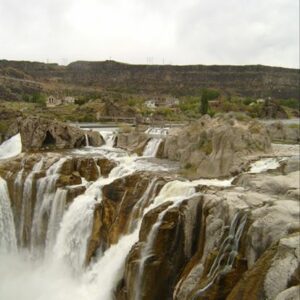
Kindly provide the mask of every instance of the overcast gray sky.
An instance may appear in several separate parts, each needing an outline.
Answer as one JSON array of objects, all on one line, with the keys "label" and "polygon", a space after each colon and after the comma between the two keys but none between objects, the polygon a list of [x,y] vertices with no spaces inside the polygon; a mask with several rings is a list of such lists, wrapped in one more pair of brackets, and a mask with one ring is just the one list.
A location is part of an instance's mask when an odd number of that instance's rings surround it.
[{"label": "overcast gray sky", "polygon": [[105,60],[110,58],[119,61],[134,63],[143,63],[202,64],[261,64],[299,68],[299,0],[0,0],[0,59],[32,60],[65,63],[77,60]]}]

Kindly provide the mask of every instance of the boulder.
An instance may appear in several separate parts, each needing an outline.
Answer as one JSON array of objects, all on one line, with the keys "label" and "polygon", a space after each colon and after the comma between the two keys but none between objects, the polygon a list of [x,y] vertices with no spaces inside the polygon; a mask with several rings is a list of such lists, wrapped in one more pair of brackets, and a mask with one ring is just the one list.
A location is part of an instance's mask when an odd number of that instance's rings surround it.
[{"label": "boulder", "polygon": [[264,126],[254,121],[248,122],[240,122],[228,116],[211,119],[209,116],[204,116],[198,121],[185,128],[173,130],[167,138],[164,147],[164,157],[173,160],[180,161],[182,168],[187,169],[195,170],[194,177],[201,177],[212,178],[230,176],[240,173],[246,166],[248,156],[269,152],[271,148],[270,140],[267,134]]},{"label": "boulder", "polygon": [[[61,122],[51,120],[38,117],[29,117],[24,119],[18,119],[18,127],[21,135],[22,147],[23,151],[28,151],[64,149],[78,148],[81,147],[86,146],[86,142],[85,137],[86,132],[80,129],[66,124]],[[105,143],[103,139],[100,134],[100,133],[95,132],[89,135],[89,139],[94,146],[100,146]]]},{"label": "boulder", "polygon": [[288,144],[291,143],[299,143],[300,139],[300,126],[296,124],[294,125],[284,124],[280,121],[279,121],[266,125],[268,134],[273,142],[279,142]]}]

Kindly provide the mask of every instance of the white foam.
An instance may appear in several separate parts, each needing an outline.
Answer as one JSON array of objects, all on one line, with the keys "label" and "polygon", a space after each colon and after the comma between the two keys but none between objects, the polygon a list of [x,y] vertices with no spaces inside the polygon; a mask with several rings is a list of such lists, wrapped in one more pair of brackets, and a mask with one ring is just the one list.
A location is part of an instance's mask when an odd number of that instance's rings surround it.
[{"label": "white foam", "polygon": [[17,134],[1,144],[0,147],[0,159],[5,159],[10,158],[16,156],[22,152],[22,148],[21,137],[19,133]]}]

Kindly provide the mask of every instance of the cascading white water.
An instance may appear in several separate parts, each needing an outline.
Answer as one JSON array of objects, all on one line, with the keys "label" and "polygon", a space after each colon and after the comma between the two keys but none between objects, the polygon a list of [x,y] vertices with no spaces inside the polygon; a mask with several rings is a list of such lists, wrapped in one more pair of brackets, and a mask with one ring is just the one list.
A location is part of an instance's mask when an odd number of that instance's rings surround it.
[{"label": "cascading white water", "polygon": [[5,159],[13,157],[21,153],[22,149],[21,137],[19,133],[18,134],[12,137],[0,145],[0,160],[3,159]]},{"label": "cascading white water", "polygon": [[55,193],[54,199],[53,199],[52,203],[50,216],[49,218],[47,231],[46,238],[46,255],[49,255],[49,252],[51,252],[56,241],[56,237],[60,227],[61,220],[62,220],[65,209],[67,194],[67,190],[59,188],[58,188]]},{"label": "cascading white water", "polygon": [[[15,202],[16,204],[17,202],[17,206],[22,203],[23,187],[23,180],[24,168],[22,168],[18,173],[15,179],[14,184],[13,198]],[[15,221],[16,237],[20,237],[20,231],[19,233],[20,227],[20,218],[15,218]]]},{"label": "cascading white water", "polygon": [[115,167],[110,173],[108,178],[100,178],[91,185],[88,188],[83,195],[76,197],[66,213],[65,214],[61,223],[61,227],[57,237],[57,242],[54,248],[54,254],[57,259],[65,262],[78,274],[81,272],[85,263],[87,245],[91,233],[95,204],[101,202],[102,198],[101,190],[103,186],[111,183],[116,179],[130,174],[135,171],[133,160],[123,160],[123,163]]},{"label": "cascading white water", "polygon": [[162,139],[158,138],[151,138],[148,142],[143,152],[143,156],[148,157],[156,157],[157,153],[159,149],[160,144],[162,143]]},{"label": "cascading white water", "polygon": [[280,166],[280,162],[284,160],[284,158],[279,159],[277,158],[263,158],[251,164],[250,168],[249,173],[260,173],[264,172],[268,170],[272,170],[276,169]]},{"label": "cascading white water", "polygon": [[87,147],[91,146],[89,144],[89,139],[87,134],[85,134],[85,141],[86,147]]},{"label": "cascading white water", "polygon": [[150,210],[158,206],[163,203],[169,201],[173,203],[164,210],[160,212],[155,223],[152,227],[149,233],[146,241],[143,247],[140,255],[140,259],[137,280],[135,284],[136,289],[135,296],[135,300],[142,299],[141,290],[142,283],[145,264],[147,260],[152,254],[152,249],[160,227],[163,221],[164,217],[169,210],[175,206],[179,205],[182,201],[196,195],[195,185],[191,182],[187,182],[179,181],[175,180],[170,182],[165,185],[160,192],[151,205],[147,207],[143,214],[145,214]]},{"label": "cascading white water", "polygon": [[152,127],[148,128],[145,132],[146,134],[153,135],[167,135],[169,130],[169,128],[163,128],[155,127]]},{"label": "cascading white water", "polygon": [[0,177],[0,253],[5,252],[9,253],[17,251],[17,244],[16,240],[14,223],[13,218],[8,190],[6,182],[3,178]]},{"label": "cascading white water", "polygon": [[[37,256],[41,255],[44,249],[44,244],[43,246],[45,232],[47,229],[46,225],[44,222],[44,215],[46,214],[49,216],[51,212],[52,202],[55,197],[55,188],[56,182],[59,177],[59,171],[63,164],[67,159],[67,157],[60,159],[51,166],[46,172],[46,176],[42,178],[37,181],[37,189],[36,200],[33,217],[31,229],[31,251]],[[37,165],[33,171],[34,172],[41,167]],[[39,163],[42,165],[42,162]]]},{"label": "cascading white water", "polygon": [[32,211],[31,202],[32,197],[33,179],[35,174],[40,171],[43,165],[43,160],[40,160],[39,162],[34,165],[33,169],[26,178],[24,184],[22,197],[21,216],[19,229],[18,229],[20,245],[24,247],[25,240],[29,240],[31,227]]},{"label": "cascading white water", "polygon": [[147,187],[147,188],[142,196],[137,202],[133,208],[131,214],[128,228],[128,232],[132,232],[134,228],[136,228],[138,220],[141,218],[143,210],[151,203],[155,196],[156,191],[157,187],[160,183],[160,182],[155,176],[151,181]]},{"label": "cascading white water", "polygon": [[115,141],[117,134],[117,133],[119,129],[116,127],[104,127],[102,128],[94,128],[89,130],[91,130],[99,132],[102,136],[105,142],[105,145],[109,147],[114,147]]},{"label": "cascading white water", "polygon": [[96,201],[96,197],[87,193],[86,193],[75,198],[69,209],[64,216],[61,223],[61,228],[58,234],[56,243],[53,250],[54,258],[60,263],[65,264],[73,269],[78,274],[80,273],[84,265],[85,261],[87,245],[91,233],[94,210],[94,208]]}]

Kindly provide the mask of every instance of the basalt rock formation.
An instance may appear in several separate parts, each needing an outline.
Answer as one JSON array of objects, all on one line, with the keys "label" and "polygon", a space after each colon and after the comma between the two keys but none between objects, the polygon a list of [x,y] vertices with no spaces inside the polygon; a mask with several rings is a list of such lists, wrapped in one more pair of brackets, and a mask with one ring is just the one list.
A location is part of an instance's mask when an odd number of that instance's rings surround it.
[{"label": "basalt rock formation", "polygon": [[0,79],[5,82],[2,90],[0,81],[0,96],[9,99],[20,99],[22,93],[13,91],[40,91],[43,82],[62,83],[85,87],[95,86],[108,89],[115,89],[119,91],[132,91],[146,93],[178,93],[193,94],[201,88],[214,88],[243,96],[280,98],[285,99],[299,97],[298,89],[299,73],[297,69],[271,67],[259,65],[245,66],[212,66],[198,65],[182,66],[160,65],[133,65],[115,62],[116,61],[92,62],[78,61],[65,66],[60,66],[56,64],[47,64],[35,62],[17,61],[11,61],[1,60],[0,65]]},{"label": "basalt rock formation", "polygon": [[90,261],[99,249],[103,252],[112,245],[117,243],[122,235],[131,233],[137,226],[136,222],[142,215],[143,210],[145,209],[157,194],[165,182],[161,177],[161,179],[154,177],[154,178],[149,174],[140,172],[115,180],[102,188],[103,200],[95,208],[92,233],[87,252],[87,261]]},{"label": "basalt rock formation", "polygon": [[23,151],[53,150],[77,148],[87,146],[86,135],[90,146],[100,146],[105,143],[103,137],[97,132],[87,132],[61,122],[35,117],[29,117],[27,118],[22,118],[17,120],[17,126],[21,134],[22,148]]},{"label": "basalt rock formation", "polygon": [[270,140],[264,126],[254,121],[248,122],[240,122],[235,119],[228,116],[212,119],[208,116],[204,116],[198,121],[185,128],[172,130],[166,138],[164,146],[164,157],[173,160],[180,161],[183,168],[190,169],[194,169],[198,177],[205,177],[212,178],[236,175],[244,169],[247,164],[247,156],[254,154],[270,152],[271,147]]}]

